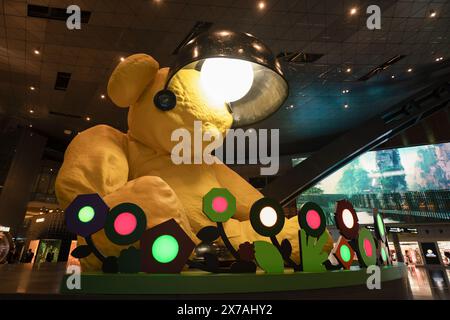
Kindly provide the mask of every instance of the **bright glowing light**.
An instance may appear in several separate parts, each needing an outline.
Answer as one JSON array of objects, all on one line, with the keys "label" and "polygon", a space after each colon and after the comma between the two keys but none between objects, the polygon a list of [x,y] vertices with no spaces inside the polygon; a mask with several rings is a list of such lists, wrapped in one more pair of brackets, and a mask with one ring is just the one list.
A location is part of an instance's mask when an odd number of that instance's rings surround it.
[{"label": "bright glowing light", "polygon": [[103,93],[101,96],[101,99],[105,99],[106,97]]},{"label": "bright glowing light", "polygon": [[342,245],[340,248],[340,254],[342,259],[346,262],[350,261],[351,257],[351,252],[348,246],[346,245]]},{"label": "bright glowing light", "polygon": [[163,235],[158,237],[155,241],[152,246],[152,254],[155,259],[156,260],[161,263],[169,263],[175,259],[178,254],[179,250],[179,245],[177,240],[173,236],[169,235]]},{"label": "bright glowing light", "polygon": [[91,121],[91,118],[89,116],[85,118],[87,122],[88,121]]},{"label": "bright glowing light", "polygon": [[226,211],[228,207],[228,204],[227,200],[223,197],[216,197],[215,199],[214,197],[212,204],[213,210],[219,213],[222,213]]},{"label": "bright glowing light", "polygon": [[385,234],[384,228],[384,224],[382,219],[380,215],[377,215],[377,223],[379,231],[380,231],[380,234],[383,238]]},{"label": "bright glowing light", "polygon": [[432,10],[431,9],[429,17],[430,16],[432,18],[436,17],[436,11]]},{"label": "bright glowing light", "polygon": [[29,112],[30,114],[34,114],[34,110],[32,109],[30,109]]},{"label": "bright glowing light", "polygon": [[261,11],[262,10],[264,9],[266,5],[265,6],[265,2],[261,1],[258,3],[258,7]]},{"label": "bright glowing light", "polygon": [[365,252],[368,257],[371,257],[373,254],[373,249],[371,243],[368,239],[364,239],[363,243]]},{"label": "bright glowing light", "polygon": [[114,222],[114,228],[116,232],[120,235],[125,236],[130,234],[136,229],[137,223],[136,217],[132,214],[128,212],[124,212],[124,213],[119,214],[116,218]]},{"label": "bright glowing light", "polygon": [[243,60],[222,58],[211,58],[206,60],[202,66],[200,80],[202,88],[208,96],[216,101],[231,102],[237,101],[246,95],[250,90],[252,86],[254,77],[253,69],[251,63]]},{"label": "bright glowing light", "polygon": [[36,49],[33,51],[35,55],[39,55],[40,53],[40,51]]},{"label": "bright glowing light", "polygon": [[124,57],[120,57],[120,61],[122,62],[126,59]]},{"label": "bright glowing light", "polygon": [[346,71],[348,73],[349,73],[353,70],[351,68],[347,68]]},{"label": "bright glowing light", "polygon": [[351,8],[350,13],[350,15],[355,15],[357,12],[357,8]]},{"label": "bright glowing light", "polygon": [[413,70],[414,69],[411,68],[407,69],[407,72],[412,72]]},{"label": "bright glowing light", "polygon": [[81,222],[86,223],[90,222],[94,217],[95,216],[95,212],[93,208],[90,206],[85,206],[79,210],[78,217]]},{"label": "bright glowing light", "polygon": [[349,229],[353,228],[354,224],[354,219],[352,214],[348,209],[344,209],[342,215],[344,225]]},{"label": "bright glowing light", "polygon": [[383,261],[386,261],[387,259],[387,255],[386,250],[387,249],[383,248],[381,250],[381,256]]},{"label": "bright glowing light", "polygon": [[319,228],[321,223],[321,219],[320,216],[317,211],[313,210],[309,210],[306,215],[306,221],[310,228],[314,229],[314,230]]},{"label": "bright glowing light", "polygon": [[30,90],[33,91],[35,90],[35,87],[34,86],[30,86]]},{"label": "bright glowing light", "polygon": [[261,210],[260,215],[260,219],[262,224],[267,227],[271,227],[275,225],[277,221],[277,214],[275,210],[271,207],[265,207]]}]

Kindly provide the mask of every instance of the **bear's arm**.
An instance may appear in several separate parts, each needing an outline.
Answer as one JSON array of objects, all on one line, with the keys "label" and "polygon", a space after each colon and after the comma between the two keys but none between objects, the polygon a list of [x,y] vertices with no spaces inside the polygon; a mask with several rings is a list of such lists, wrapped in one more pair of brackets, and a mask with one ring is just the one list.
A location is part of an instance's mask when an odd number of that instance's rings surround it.
[{"label": "bear's arm", "polygon": [[76,136],[70,144],[65,153],[63,164],[59,171],[56,181],[56,194],[59,202],[62,207],[66,208],[75,197],[80,194],[98,193],[102,197],[118,189],[127,183],[129,170],[126,152],[127,148],[126,135],[111,127],[104,125],[98,125],[87,130]]},{"label": "bear's arm", "polygon": [[236,199],[237,211],[233,218],[240,220],[248,220],[249,218],[250,209],[254,202],[262,198],[263,196],[258,190],[251,185],[244,179],[230,168],[223,164],[214,165],[214,167],[217,179],[222,187],[227,189],[234,195]]},{"label": "bear's arm", "polygon": [[[237,211],[233,218],[224,223],[224,227],[227,235],[230,241],[237,250],[240,244],[247,241],[251,242],[261,240],[270,242],[269,238],[258,235],[254,230],[249,220],[250,209],[254,202],[263,197],[263,195],[235,172],[225,165],[215,165],[216,178],[217,178],[222,187],[226,188],[236,197]],[[298,222],[297,216],[286,220],[282,231],[277,236],[280,243],[283,239],[288,239],[292,246],[292,258],[296,261],[300,261],[299,251],[298,232],[300,228]],[[331,235],[324,247],[324,251],[329,253],[333,247],[333,240]]]}]

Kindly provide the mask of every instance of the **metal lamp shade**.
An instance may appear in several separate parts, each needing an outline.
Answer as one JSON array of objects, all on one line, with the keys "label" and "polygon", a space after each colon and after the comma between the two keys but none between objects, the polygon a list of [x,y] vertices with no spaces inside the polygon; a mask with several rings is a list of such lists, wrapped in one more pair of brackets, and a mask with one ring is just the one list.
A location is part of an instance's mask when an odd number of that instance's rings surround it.
[{"label": "metal lamp shade", "polygon": [[250,125],[260,121],[266,118],[278,110],[288,96],[288,84],[284,77],[279,63],[269,48],[258,39],[251,35],[246,33],[240,33],[229,31],[215,31],[202,34],[188,42],[185,46],[181,48],[172,68],[170,70],[166,89],[170,84],[170,82],[176,73],[183,69],[195,69],[200,71],[203,64],[208,58],[223,58],[244,60],[250,63],[252,67],[254,76],[252,85],[248,93],[240,99],[229,104],[234,120],[233,127],[240,127]]}]

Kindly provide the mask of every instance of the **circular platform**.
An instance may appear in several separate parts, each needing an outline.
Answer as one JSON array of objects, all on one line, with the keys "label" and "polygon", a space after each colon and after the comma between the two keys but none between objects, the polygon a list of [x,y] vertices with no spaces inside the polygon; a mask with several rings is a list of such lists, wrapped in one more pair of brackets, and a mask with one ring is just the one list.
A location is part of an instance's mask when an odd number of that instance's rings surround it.
[{"label": "circular platform", "polygon": [[[366,269],[355,268],[351,270],[331,271],[320,273],[295,272],[288,270],[283,274],[266,274],[259,270],[256,274],[214,274],[198,271],[189,271],[174,275],[164,274],[113,274],[85,273],[81,275],[81,289],[68,290],[67,286],[68,274],[63,279],[60,292],[64,294],[125,295],[180,295],[184,296],[197,295],[220,296],[230,294],[240,294],[293,292],[308,291],[343,288],[360,288],[356,291],[364,290],[369,291],[381,291],[367,289],[366,283],[369,276]],[[386,285],[392,286],[393,281],[400,283],[407,277],[407,268],[404,265],[381,267],[381,277],[382,287]]]}]

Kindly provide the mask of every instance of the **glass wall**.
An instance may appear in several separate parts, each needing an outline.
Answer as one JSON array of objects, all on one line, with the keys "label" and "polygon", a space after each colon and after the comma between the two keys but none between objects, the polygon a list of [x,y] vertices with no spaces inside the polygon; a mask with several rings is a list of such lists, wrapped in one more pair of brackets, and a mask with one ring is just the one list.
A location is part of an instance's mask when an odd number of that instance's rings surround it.
[{"label": "glass wall", "polygon": [[319,203],[328,214],[328,223],[333,224],[333,214],[336,201],[345,198],[351,200],[358,212],[361,223],[372,223],[372,209],[377,208],[381,210],[389,222],[429,222],[450,221],[450,143],[440,144],[367,152],[351,162],[299,196],[297,200],[298,207],[309,200]]}]

